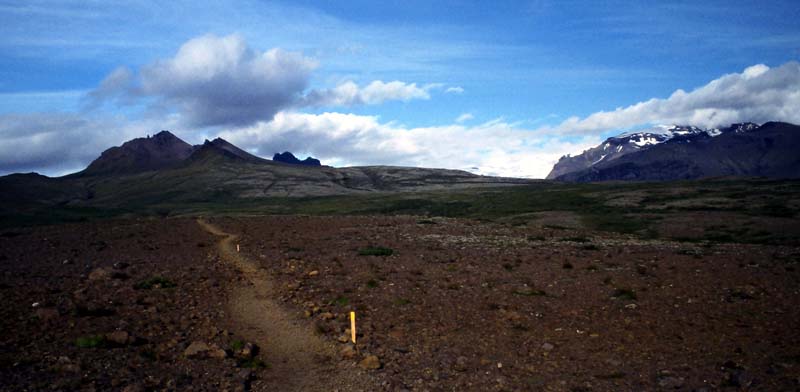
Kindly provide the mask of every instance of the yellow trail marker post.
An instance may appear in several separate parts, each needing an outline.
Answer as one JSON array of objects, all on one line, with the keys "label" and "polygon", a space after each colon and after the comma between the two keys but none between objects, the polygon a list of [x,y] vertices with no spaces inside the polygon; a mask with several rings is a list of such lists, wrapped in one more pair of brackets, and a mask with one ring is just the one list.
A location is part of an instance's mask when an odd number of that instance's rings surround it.
[{"label": "yellow trail marker post", "polygon": [[351,310],[350,314],[351,328],[351,339],[354,345],[356,344],[356,319],[355,312]]}]

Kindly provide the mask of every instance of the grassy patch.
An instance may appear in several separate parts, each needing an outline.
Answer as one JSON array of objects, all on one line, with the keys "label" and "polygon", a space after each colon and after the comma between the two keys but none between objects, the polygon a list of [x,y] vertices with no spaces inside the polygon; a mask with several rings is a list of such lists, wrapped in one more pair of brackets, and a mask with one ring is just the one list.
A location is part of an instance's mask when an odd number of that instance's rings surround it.
[{"label": "grassy patch", "polygon": [[560,238],[559,241],[564,242],[569,242],[586,243],[591,241],[589,238],[581,236],[576,236],[572,237],[568,237]]},{"label": "grassy patch", "polygon": [[616,299],[625,300],[636,301],[637,297],[636,293],[632,289],[618,288],[612,292],[612,297]]},{"label": "grassy patch", "polygon": [[265,369],[269,367],[263,360],[256,358],[251,358],[247,359],[243,359],[238,362],[238,366],[242,368],[255,369]]},{"label": "grassy patch", "polygon": [[626,374],[622,372],[612,372],[614,373],[607,374],[595,375],[595,378],[602,380],[609,380],[620,379],[625,378]]},{"label": "grassy patch", "polygon": [[534,296],[545,296],[547,295],[545,291],[536,289],[519,289],[513,291],[513,294],[523,296],[533,297]]},{"label": "grassy patch", "polygon": [[243,348],[245,344],[243,341],[239,340],[234,340],[231,344],[231,348],[233,351],[237,351],[242,349]]},{"label": "grassy patch", "polygon": [[175,283],[164,277],[160,276],[154,276],[149,278],[134,285],[135,289],[145,290],[163,288],[173,288],[177,286]]},{"label": "grassy patch", "polygon": [[394,304],[400,306],[408,305],[412,303],[409,299],[403,298],[398,298],[394,300]]},{"label": "grassy patch", "polygon": [[358,254],[360,256],[389,256],[394,253],[393,249],[382,247],[368,247],[359,249]]},{"label": "grassy patch", "polygon": [[75,345],[80,348],[97,348],[106,346],[106,340],[104,336],[98,335],[93,335],[91,336],[85,336],[77,338],[75,342]]},{"label": "grassy patch", "polygon": [[379,284],[375,279],[371,279],[366,283],[367,287],[372,288],[376,288],[380,285]]}]

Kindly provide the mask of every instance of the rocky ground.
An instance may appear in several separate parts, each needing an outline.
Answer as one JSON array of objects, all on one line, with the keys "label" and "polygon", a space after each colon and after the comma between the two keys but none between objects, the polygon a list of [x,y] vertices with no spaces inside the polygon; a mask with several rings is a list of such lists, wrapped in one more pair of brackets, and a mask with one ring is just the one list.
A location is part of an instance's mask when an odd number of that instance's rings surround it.
[{"label": "rocky ground", "polygon": [[[362,371],[384,390],[536,390],[581,391],[658,390],[795,390],[800,388],[800,285],[800,248],[775,245],[715,244],[650,240],[556,226],[516,226],[469,220],[405,217],[327,217],[277,216],[208,220],[228,233],[238,234],[242,255],[264,269],[275,286],[270,295],[297,321],[337,348],[335,358],[320,358],[348,371]],[[0,390],[273,390],[279,366],[267,347],[258,346],[231,303],[239,289],[251,284],[240,270],[220,257],[220,237],[210,234],[193,219],[156,219],[148,220],[118,220],[0,231],[0,328]],[[357,312],[358,351],[347,342],[350,310]],[[314,380],[322,389],[337,390],[336,377]]]},{"label": "rocky ground", "polygon": [[568,390],[572,391],[667,390],[793,390],[800,388],[799,279],[800,248],[775,246],[668,242],[554,227],[516,227],[476,221],[406,217],[274,217],[217,221],[228,230],[242,233],[242,251],[256,259],[280,282],[282,300],[316,323],[317,332],[343,343],[348,335],[347,311],[357,311],[360,358],[373,354],[381,361],[380,371],[396,390]]},{"label": "rocky ground", "polygon": [[214,251],[217,238],[207,233],[192,220],[132,220],[97,223],[83,223],[33,229],[7,230],[0,234],[0,289],[3,304],[0,308],[0,389],[9,391],[40,390],[116,390],[133,391],[156,390],[241,390],[249,386],[263,370],[261,359],[245,351],[251,348],[236,332],[235,325],[226,316],[226,294],[229,286],[238,282],[237,272],[219,260]]}]

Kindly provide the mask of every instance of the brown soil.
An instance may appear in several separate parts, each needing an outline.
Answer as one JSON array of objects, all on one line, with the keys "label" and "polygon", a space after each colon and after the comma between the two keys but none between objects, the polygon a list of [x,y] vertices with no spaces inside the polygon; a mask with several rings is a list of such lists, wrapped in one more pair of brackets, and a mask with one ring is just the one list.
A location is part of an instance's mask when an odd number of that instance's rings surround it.
[{"label": "brown soil", "polygon": [[275,293],[272,282],[267,273],[236,251],[237,236],[229,234],[202,220],[198,220],[199,225],[212,234],[225,237],[217,244],[223,260],[232,263],[243,275],[246,284],[233,286],[228,304],[229,314],[243,336],[259,344],[265,358],[269,358],[271,366],[270,372],[266,374],[263,386],[267,390],[296,391],[329,391],[335,389],[346,391],[358,391],[375,390],[378,386],[358,369],[351,366],[336,366],[334,360],[337,354],[332,343],[313,333],[309,325],[289,316],[272,298]]},{"label": "brown soil", "polygon": [[[707,245],[632,238],[595,232],[505,225],[454,219],[421,220],[413,217],[274,217],[218,220],[228,231],[242,233],[242,251],[260,262],[278,283],[282,299],[306,311],[332,341],[346,334],[348,310],[358,312],[361,351],[379,356],[392,389],[447,390],[706,390],[722,388],[757,390],[790,390],[798,387],[800,372],[800,321],[797,265],[800,255],[797,247],[729,244]],[[359,256],[359,251],[371,246],[393,249],[391,256]]]},{"label": "brown soil", "polygon": [[[323,217],[279,216],[214,219],[203,225],[192,219],[122,220],[0,231],[0,329],[0,390],[376,390],[632,391],[645,390],[795,390],[800,388],[800,290],[800,248],[774,245],[704,244],[641,239],[583,230],[446,219],[402,217]],[[358,312],[358,355],[349,359],[338,354],[345,344],[350,310]],[[184,351],[195,341],[228,350],[224,358],[185,358]],[[237,342],[254,342],[263,348],[255,359],[243,362],[234,355]],[[125,342],[90,347],[91,338],[123,330],[132,337]],[[379,358],[381,369],[364,371],[356,364],[371,354]],[[392,249],[392,255],[358,255],[371,246]]]}]

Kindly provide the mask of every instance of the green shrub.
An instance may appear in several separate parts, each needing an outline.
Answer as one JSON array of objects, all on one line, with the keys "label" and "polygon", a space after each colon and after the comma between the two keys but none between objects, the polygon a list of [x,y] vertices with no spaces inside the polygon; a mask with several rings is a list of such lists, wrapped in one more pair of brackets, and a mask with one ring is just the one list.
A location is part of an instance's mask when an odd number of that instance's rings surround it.
[{"label": "green shrub", "polygon": [[368,248],[363,248],[358,251],[358,255],[363,256],[388,256],[392,255],[394,251],[392,249],[383,247],[366,247]]},{"label": "green shrub", "polygon": [[176,284],[164,277],[158,276],[154,276],[138,283],[133,287],[136,289],[142,289],[165,288],[173,288],[177,286]]},{"label": "green shrub", "polygon": [[530,289],[526,290],[517,290],[513,291],[513,294],[517,295],[528,296],[546,296],[546,292],[542,290],[534,289]]},{"label": "green shrub", "polygon": [[612,294],[612,297],[616,299],[628,300],[632,300],[633,301],[637,300],[637,297],[634,291],[630,289],[626,289],[616,288]]},{"label": "green shrub", "polygon": [[248,359],[243,359],[238,362],[239,367],[243,368],[256,369],[264,369],[269,367],[263,360],[256,358],[250,358]]},{"label": "green shrub", "polygon": [[77,338],[75,342],[75,345],[80,348],[96,348],[105,346],[106,342],[105,338],[101,335],[92,335],[90,336],[85,336]]}]

